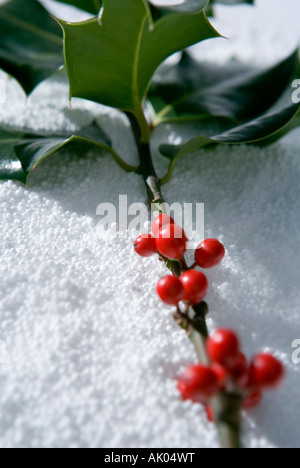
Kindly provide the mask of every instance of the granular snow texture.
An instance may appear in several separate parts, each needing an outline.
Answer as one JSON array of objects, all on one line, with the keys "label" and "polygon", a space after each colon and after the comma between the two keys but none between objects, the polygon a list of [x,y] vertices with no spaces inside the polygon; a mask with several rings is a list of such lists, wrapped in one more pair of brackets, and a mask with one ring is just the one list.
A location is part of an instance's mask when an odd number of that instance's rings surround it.
[{"label": "granular snow texture", "polygon": [[[118,194],[128,194],[128,203],[145,201],[144,187],[138,176],[125,174],[109,156],[93,151],[81,154],[64,151],[43,162],[31,178],[28,189],[13,182],[0,183],[0,250],[1,256],[0,337],[6,344],[6,364],[0,365],[1,389],[0,447],[140,447],[179,448],[218,447],[218,441],[214,426],[207,423],[203,409],[198,405],[182,402],[176,390],[176,376],[188,364],[195,362],[194,351],[185,336],[172,321],[170,309],[161,304],[155,293],[156,280],[166,271],[156,258],[142,260],[134,254],[131,240],[115,240],[97,231],[97,205],[103,202],[118,203]],[[300,337],[299,288],[300,199],[299,194],[300,163],[299,158],[300,135],[298,130],[280,142],[266,149],[250,147],[217,147],[182,160],[176,168],[174,178],[163,190],[168,201],[205,202],[205,235],[221,237],[228,250],[224,264],[208,274],[211,284],[208,300],[211,311],[209,326],[233,326],[240,335],[248,357],[261,350],[270,350],[283,360],[288,371],[285,385],[277,392],[268,394],[260,407],[244,415],[244,444],[248,447],[298,447],[300,435],[298,415],[300,405],[299,386],[300,366],[292,363],[292,342]],[[259,0],[256,7],[218,8],[215,24],[230,40],[217,40],[201,45],[195,52],[206,59],[224,61],[233,56],[248,63],[270,64],[287,55],[299,42],[299,0]],[[53,79],[40,86],[25,104],[24,95],[16,83],[6,79],[8,101],[0,110],[1,122],[38,129],[75,129],[91,120],[93,112],[104,125],[108,123],[107,110],[90,103],[74,100],[72,112],[68,107],[68,89],[63,80]],[[117,112],[109,112],[114,121],[113,135],[118,149],[125,157],[133,151],[128,129]],[[158,160],[159,171],[165,166]]]}]

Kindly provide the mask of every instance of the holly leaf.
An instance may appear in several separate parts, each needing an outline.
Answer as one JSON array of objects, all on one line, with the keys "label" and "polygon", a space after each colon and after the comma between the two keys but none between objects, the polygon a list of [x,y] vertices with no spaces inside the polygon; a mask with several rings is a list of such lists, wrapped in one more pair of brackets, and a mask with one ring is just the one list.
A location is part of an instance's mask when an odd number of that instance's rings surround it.
[{"label": "holly leaf", "polygon": [[164,5],[158,6],[153,0],[148,0],[150,4],[150,8],[151,10],[152,16],[155,21],[162,17],[166,15],[168,11],[173,11],[179,13],[196,13],[205,9],[208,5],[209,1],[207,0],[184,0],[179,4],[172,5],[172,4],[168,5]]},{"label": "holly leaf", "polygon": [[146,0],[103,0],[103,5],[101,17],[78,23],[69,23],[59,20],[64,32],[64,44],[65,62],[68,73],[70,85],[70,97],[77,97],[90,100],[134,114],[139,120],[143,120],[142,114],[142,102],[146,95],[153,74],[159,65],[168,57],[174,53],[205,39],[219,36],[208,21],[203,11],[207,2],[202,0],[188,0],[177,6],[170,7],[161,18],[155,21],[152,16],[149,4]]},{"label": "holly leaf", "polygon": [[61,149],[67,145],[74,142],[86,144],[95,145],[108,152],[118,159],[118,157],[113,150],[109,138],[105,134],[94,121],[91,125],[71,135],[58,134],[49,136],[48,134],[36,133],[22,133],[21,131],[7,128],[0,128],[0,180],[19,180],[25,184],[29,176],[36,167],[47,157]]},{"label": "holly leaf", "polygon": [[257,144],[263,146],[274,142],[298,126],[300,126],[300,104],[291,104],[268,113],[265,115],[246,123],[214,136],[209,136],[201,135],[194,138],[182,145],[160,145],[160,152],[170,160],[170,166],[168,174],[163,180],[164,183],[170,179],[174,168],[179,159],[195,151],[212,144]]},{"label": "holly leaf", "polygon": [[243,4],[254,5],[254,0],[210,0],[209,6],[208,7],[206,11],[207,16],[213,17],[214,15],[214,5],[218,3],[230,6],[234,6],[236,5]]},{"label": "holly leaf", "polygon": [[201,118],[205,116],[224,117],[229,118],[239,123],[245,122],[255,118],[266,112],[281,96],[298,70],[299,65],[298,50],[277,65],[266,70],[261,71],[241,65],[237,62],[231,62],[224,66],[200,63],[184,52],[181,61],[175,66],[165,66],[160,72],[158,77],[153,80],[148,96],[156,112],[153,120],[156,125],[162,122],[179,120],[181,121]]},{"label": "holly leaf", "polygon": [[210,3],[216,3],[228,5],[249,4],[252,5],[254,4],[254,0],[210,0]]},{"label": "holly leaf", "polygon": [[102,5],[102,0],[55,0],[58,1],[58,2],[68,4],[75,7],[87,12],[93,15],[98,15]]},{"label": "holly leaf", "polygon": [[30,94],[37,85],[58,70],[64,64],[63,55],[63,49],[62,34],[60,28],[41,4],[35,0],[11,0],[0,5],[0,67],[6,72],[16,78],[27,94]]},{"label": "holly leaf", "polygon": [[[150,4],[150,8],[154,19],[155,16],[155,20],[165,15],[167,11],[177,11],[188,12],[199,11],[200,8],[204,8],[208,2],[208,0],[192,0],[186,1],[182,4],[176,6],[169,5],[158,7],[150,0],[148,0]],[[57,0],[58,2],[68,4],[81,9],[81,10],[86,11],[94,15],[98,15],[100,10],[103,5],[103,0]]]},{"label": "holly leaf", "polygon": [[15,131],[11,131],[0,128],[0,180],[18,180],[24,183],[26,182],[26,174],[22,167],[22,165],[16,154],[14,150],[14,145],[18,143],[22,137],[22,133]]}]

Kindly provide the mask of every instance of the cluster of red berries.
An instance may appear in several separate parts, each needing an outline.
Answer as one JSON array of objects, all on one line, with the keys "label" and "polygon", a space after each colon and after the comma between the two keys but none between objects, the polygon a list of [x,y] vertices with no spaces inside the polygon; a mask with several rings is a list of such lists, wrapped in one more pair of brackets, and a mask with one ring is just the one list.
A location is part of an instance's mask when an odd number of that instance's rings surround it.
[{"label": "cluster of red berries", "polygon": [[[171,274],[160,279],[157,285],[157,292],[162,301],[167,304],[177,306],[179,302],[184,301],[194,305],[201,303],[205,297],[208,291],[208,281],[205,275],[201,272],[194,269],[194,267],[199,266],[204,269],[211,268],[219,264],[225,256],[225,250],[222,244],[216,239],[207,239],[200,244],[195,252],[195,263],[189,270],[185,272],[179,277]],[[153,235],[149,234],[142,235],[136,239],[134,246],[136,253],[143,257],[148,257],[158,253],[163,257],[167,259],[180,260],[186,252],[188,240],[183,229],[177,225],[171,217],[165,214],[160,214],[154,221],[152,225],[152,231]]]},{"label": "cluster of red berries", "polygon": [[[270,354],[258,354],[249,365],[245,356],[241,351],[239,340],[235,333],[229,330],[219,329],[206,342],[208,356],[211,366],[195,365],[188,367],[178,380],[178,388],[184,400],[190,400],[203,404],[206,408],[207,414],[210,421],[214,420],[213,410],[210,404],[210,399],[220,392],[239,392],[243,400],[244,408],[249,409],[258,405],[262,399],[263,390],[276,387],[284,377],[284,369],[281,363]],[[219,264],[225,256],[224,246],[217,239],[207,239],[198,246],[195,252],[195,264],[180,276],[170,275],[161,278],[157,285],[157,293],[164,303],[177,306],[182,300],[187,304],[197,305],[203,301],[208,291],[208,280],[203,273],[194,268],[198,266],[204,269],[211,268]],[[169,215],[161,214],[153,221],[152,230],[153,235],[149,234],[142,235],[136,239],[134,246],[136,252],[143,257],[148,257],[157,254],[167,259],[181,260],[187,249],[188,240],[183,229],[177,225]]]},{"label": "cluster of red berries", "polygon": [[230,330],[219,329],[207,341],[206,347],[208,356],[211,362],[211,366],[195,365],[189,366],[178,379],[178,388],[184,400],[192,400],[193,402],[202,403],[206,408],[207,414],[210,421],[214,420],[213,410],[210,404],[210,398],[222,391],[234,391],[239,392],[243,399],[243,408],[248,409],[253,408],[261,402],[264,390],[275,388],[280,384],[284,376],[284,369],[281,363],[276,358],[269,354],[257,354],[249,365],[246,358],[240,350],[240,345],[239,340],[235,333]]}]

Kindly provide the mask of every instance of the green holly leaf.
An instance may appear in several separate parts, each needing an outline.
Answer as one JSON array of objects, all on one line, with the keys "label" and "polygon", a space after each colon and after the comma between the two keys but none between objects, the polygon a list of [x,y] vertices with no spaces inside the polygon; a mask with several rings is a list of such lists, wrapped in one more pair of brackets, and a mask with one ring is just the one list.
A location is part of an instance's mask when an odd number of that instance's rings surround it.
[{"label": "green holly leaf", "polygon": [[[161,7],[161,8],[156,6],[149,0],[149,4],[153,17],[156,20],[161,17],[165,15],[167,11],[173,11],[190,12],[199,11],[199,9],[204,8],[207,4],[209,0],[190,0],[186,1],[182,4],[176,6],[169,5]],[[103,5],[103,0],[56,0],[62,3],[68,4],[90,13],[97,16],[100,10]]]},{"label": "green holly leaf", "polygon": [[52,19],[47,11],[35,0],[11,0],[0,6],[0,68],[17,79],[27,94],[31,93],[36,86],[55,72],[63,65],[63,49],[62,34],[60,29],[55,20]]},{"label": "green holly leaf", "polygon": [[102,6],[102,0],[56,0],[56,1],[67,4],[71,5],[89,13],[97,16]]},{"label": "green holly leaf", "polygon": [[18,180],[24,183],[26,182],[26,174],[22,167],[21,161],[18,158],[14,150],[14,145],[18,143],[22,137],[22,133],[15,131],[11,131],[0,128],[0,180]]},{"label": "green holly leaf", "polygon": [[183,157],[211,144],[255,144],[263,146],[274,142],[298,126],[300,126],[300,104],[290,104],[290,105],[282,107],[249,122],[226,131],[214,136],[209,136],[201,135],[194,138],[182,145],[160,145],[160,152],[170,160],[170,167],[167,176],[162,180],[165,184],[170,178],[177,162]]},{"label": "green holly leaf", "polygon": [[208,5],[208,0],[186,0],[179,4],[171,5],[173,4],[167,5],[157,6],[152,0],[148,0],[150,4],[150,7],[153,19],[155,21],[164,16],[171,11],[178,13],[197,13],[200,11],[205,10]]},{"label": "green holly leaf", "polygon": [[208,7],[206,11],[207,16],[213,17],[214,15],[214,5],[217,3],[226,5],[233,6],[237,5],[242,4],[254,5],[254,0],[210,0],[209,6]]},{"label": "green holly leaf", "polygon": [[254,0],[210,0],[210,3],[216,3],[228,5],[249,4],[252,5],[254,4]]},{"label": "green holly leaf", "polygon": [[48,134],[34,133],[22,133],[22,131],[5,128],[0,128],[0,180],[17,180],[26,183],[29,176],[39,163],[52,154],[69,144],[74,142],[92,145],[94,145],[110,153],[116,160],[120,164],[126,169],[126,165],[113,150],[109,139],[105,133],[104,133],[95,122],[87,127],[71,135],[58,134],[49,136]]},{"label": "green holly leaf", "polygon": [[142,140],[146,135],[147,131],[142,112],[142,104],[148,90],[152,76],[157,68],[167,57],[180,50],[206,39],[219,36],[208,21],[203,11],[207,2],[202,0],[187,0],[178,6],[170,7],[161,18],[155,21],[152,16],[149,4],[146,0],[103,0],[103,7],[101,17],[78,23],[70,23],[59,21],[64,31],[64,43],[65,61],[70,83],[70,97],[77,97],[90,100],[134,114],[139,121],[142,129]]},{"label": "green holly leaf", "polygon": [[155,109],[154,124],[158,124],[167,121],[181,121],[202,118],[206,116],[225,117],[240,123],[256,118],[266,112],[281,96],[297,72],[299,65],[298,51],[295,51],[292,55],[274,67],[261,71],[241,65],[236,62],[231,62],[224,66],[218,66],[211,64],[202,64],[192,58],[185,52],[177,66],[164,67],[159,74],[158,78],[153,80],[148,96]]}]

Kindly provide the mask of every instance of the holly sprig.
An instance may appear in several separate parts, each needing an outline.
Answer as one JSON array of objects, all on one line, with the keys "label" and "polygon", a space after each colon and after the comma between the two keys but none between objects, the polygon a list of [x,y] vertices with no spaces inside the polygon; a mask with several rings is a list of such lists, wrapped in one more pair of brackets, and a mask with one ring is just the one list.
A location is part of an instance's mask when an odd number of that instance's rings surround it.
[{"label": "holly sprig", "polygon": [[[277,65],[266,70],[262,70],[231,63],[224,67],[204,64],[194,60],[185,49],[208,39],[221,39],[221,34],[214,29],[208,18],[213,2],[206,0],[187,0],[175,6],[160,7],[147,0],[58,0],[85,10],[92,17],[80,23],[72,23],[51,17],[46,9],[36,0],[10,0],[0,6],[0,67],[17,80],[27,95],[31,94],[39,84],[62,69],[66,70],[70,87],[70,99],[78,97],[118,109],[128,117],[139,155],[139,164],[136,168],[127,164],[116,151],[109,136],[94,122],[72,134],[64,132],[55,135],[48,132],[35,132],[30,129],[16,129],[0,123],[0,180],[12,179],[27,183],[29,175],[43,159],[74,142],[96,146],[110,154],[125,171],[137,173],[143,177],[147,191],[149,203],[162,213],[163,199],[161,186],[170,180],[177,161],[202,148],[217,144],[248,144],[267,145],[280,138],[300,124],[300,105],[292,102],[292,83],[300,70],[298,50]],[[226,390],[214,402],[214,415],[223,446],[240,447],[240,418],[241,400],[234,397],[235,393]],[[188,301],[188,307],[183,313],[177,307],[174,319],[186,330],[194,346],[200,362],[207,364],[209,357],[205,348],[208,334],[205,318],[208,310],[206,304]],[[151,146],[155,132],[170,123],[177,123],[177,132],[183,143],[179,145],[160,144],[159,152],[170,161],[167,173],[158,178],[154,165]],[[185,139],[185,129],[190,122],[217,122],[220,132],[195,132],[192,139]],[[189,270],[183,257],[173,258],[162,256],[162,260],[175,276],[179,277]],[[182,56],[176,65],[165,65],[165,59],[178,52]],[[254,3],[250,1],[218,0],[225,4]]]},{"label": "holly sprig", "polygon": [[[153,219],[152,234],[143,234],[134,241],[134,249],[139,256],[148,257],[158,254],[174,274],[162,277],[157,284],[157,294],[166,305],[174,307],[173,316],[177,324],[186,331],[187,335],[193,344],[200,364],[188,366],[179,378],[177,387],[183,399],[202,404],[205,408],[209,422],[216,422],[222,446],[226,448],[240,448],[241,410],[254,408],[261,403],[264,391],[276,388],[282,383],[285,373],[282,363],[271,354],[259,353],[249,363],[242,351],[240,340],[235,332],[229,329],[218,329],[210,338],[206,324],[206,317],[208,313],[208,306],[204,301],[209,289],[209,282],[202,270],[210,269],[220,264],[226,253],[224,246],[216,239],[206,239],[196,248],[194,256],[195,261],[189,268],[184,258],[187,248],[187,237],[183,229],[168,214],[162,213]],[[171,268],[170,261],[177,261],[177,269]]]}]

